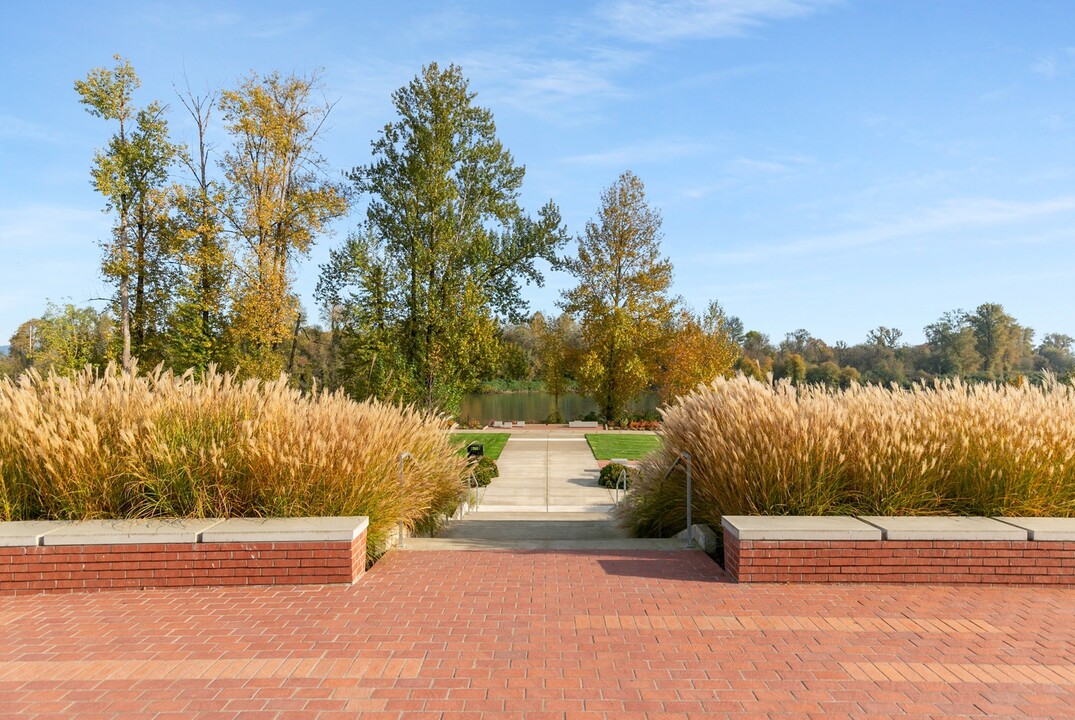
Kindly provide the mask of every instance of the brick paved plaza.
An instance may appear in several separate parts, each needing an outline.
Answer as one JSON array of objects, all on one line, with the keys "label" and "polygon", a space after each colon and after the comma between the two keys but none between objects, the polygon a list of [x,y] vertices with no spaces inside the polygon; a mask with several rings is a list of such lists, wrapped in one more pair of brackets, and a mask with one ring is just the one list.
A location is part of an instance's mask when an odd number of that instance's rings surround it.
[{"label": "brick paved plaza", "polygon": [[736,585],[702,552],[532,552],[528,551],[440,552],[392,552],[355,586],[117,591],[0,598],[0,716],[16,718],[368,718],[391,717],[423,718],[816,717],[1075,717],[1075,590],[1027,588],[819,585]]}]

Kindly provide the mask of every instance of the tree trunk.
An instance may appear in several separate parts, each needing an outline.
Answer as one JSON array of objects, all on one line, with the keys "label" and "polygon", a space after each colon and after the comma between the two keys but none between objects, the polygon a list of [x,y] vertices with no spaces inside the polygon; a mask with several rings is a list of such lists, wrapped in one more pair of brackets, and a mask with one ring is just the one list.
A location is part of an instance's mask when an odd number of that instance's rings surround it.
[{"label": "tree trunk", "polygon": [[124,371],[130,372],[132,368],[131,355],[131,331],[130,314],[129,291],[129,278],[126,274],[120,277],[120,309],[123,343],[121,362]]},{"label": "tree trunk", "polygon": [[297,338],[300,330],[301,320],[301,316],[298,316],[296,319],[287,369],[287,373],[291,374],[295,357],[297,342]]},{"label": "tree trunk", "polygon": [[135,292],[132,315],[132,346],[136,345],[140,355],[144,354],[146,338],[146,322],[145,291],[146,269],[146,221],[141,215],[143,211],[137,210],[138,218],[135,225],[136,238],[135,247]]}]

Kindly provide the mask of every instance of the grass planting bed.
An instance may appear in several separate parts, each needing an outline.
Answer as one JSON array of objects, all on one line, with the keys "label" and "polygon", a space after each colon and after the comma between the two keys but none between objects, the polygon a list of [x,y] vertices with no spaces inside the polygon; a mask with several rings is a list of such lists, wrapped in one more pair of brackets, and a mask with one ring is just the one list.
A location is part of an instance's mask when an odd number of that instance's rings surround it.
[{"label": "grass planting bed", "polygon": [[510,436],[510,433],[454,433],[449,436],[451,442],[460,448],[456,451],[461,455],[465,455],[467,446],[475,442],[483,445],[484,455],[495,461],[499,458]]},{"label": "grass planting bed", "polygon": [[661,444],[660,438],[651,434],[637,433],[593,433],[585,436],[594,455],[597,460],[610,460],[614,458],[632,460],[637,460],[660,448]]}]

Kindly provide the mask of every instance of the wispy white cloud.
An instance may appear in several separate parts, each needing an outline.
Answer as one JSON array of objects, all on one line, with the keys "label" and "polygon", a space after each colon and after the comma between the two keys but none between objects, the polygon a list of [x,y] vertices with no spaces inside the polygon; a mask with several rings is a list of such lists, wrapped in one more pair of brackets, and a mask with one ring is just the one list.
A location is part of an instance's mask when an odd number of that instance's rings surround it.
[{"label": "wispy white cloud", "polygon": [[1046,128],[1053,131],[1062,131],[1067,129],[1069,125],[1062,116],[1056,113],[1048,113],[1041,118],[1041,125]]},{"label": "wispy white cloud", "polygon": [[0,306],[0,341],[6,340],[21,322],[41,312],[47,299],[57,300],[68,297],[78,305],[108,293],[98,274],[100,252],[98,241],[107,237],[110,225],[108,216],[100,211],[66,205],[41,203],[0,207],[0,249],[5,260],[0,265],[0,286],[4,291],[4,299]]},{"label": "wispy white cloud", "polygon": [[256,17],[250,18],[247,33],[250,37],[257,39],[272,39],[290,34],[311,26],[318,18],[318,13],[311,11],[298,12],[275,15],[268,14],[264,15],[259,13]]},{"label": "wispy white cloud", "polygon": [[695,156],[712,151],[713,147],[707,144],[683,140],[671,140],[661,139],[635,143],[606,151],[566,157],[561,161],[567,164],[597,166],[621,166],[626,167],[640,164],[659,163],[689,156]]},{"label": "wispy white cloud", "polygon": [[1048,200],[1019,202],[982,198],[953,201],[911,216],[904,216],[863,228],[787,241],[769,245],[755,245],[746,250],[709,254],[708,260],[722,264],[749,264],[781,257],[835,252],[840,250],[877,245],[897,240],[910,240],[927,237],[940,232],[953,233],[965,230],[981,230],[1075,211],[1075,196],[1065,196]]},{"label": "wispy white cloud", "polygon": [[681,39],[703,39],[736,37],[768,22],[801,17],[835,4],[835,0],[616,0],[599,7],[597,15],[606,25],[607,32],[634,41],[656,43]]},{"label": "wispy white cloud", "polygon": [[32,204],[4,208],[0,206],[0,244],[5,254],[18,254],[24,252],[46,252],[50,250],[66,250],[80,247],[88,242],[92,253],[96,251],[95,240],[99,240],[108,232],[109,222],[105,214],[96,210],[52,204]]},{"label": "wispy white cloud", "polygon": [[483,87],[483,95],[513,106],[525,112],[566,124],[591,116],[604,101],[627,97],[627,91],[614,80],[638,65],[642,58],[636,52],[600,47],[583,48],[572,56],[549,56],[546,49],[523,48],[501,49],[494,52],[472,53],[461,59],[460,63],[476,85]]},{"label": "wispy white cloud", "polygon": [[187,30],[201,33],[226,32],[256,39],[272,39],[300,30],[313,24],[319,17],[319,13],[308,10],[278,13],[261,8],[255,13],[244,13],[233,10],[220,9],[208,11],[204,8],[185,3],[154,3],[141,6],[138,16],[142,22],[165,27],[174,30]]},{"label": "wispy white cloud", "polygon": [[682,195],[691,199],[698,199],[726,190],[731,187],[742,187],[746,184],[765,182],[788,176],[800,171],[804,167],[815,162],[805,155],[787,154],[764,157],[754,157],[738,156],[725,161],[719,166],[719,171],[713,179],[707,182],[689,186],[682,191]]},{"label": "wispy white cloud", "polygon": [[1075,69],[1075,47],[1068,47],[1061,50],[1049,52],[1041,55],[1031,64],[1031,70],[1035,73],[1049,77],[1056,77]]},{"label": "wispy white cloud", "polygon": [[673,85],[680,88],[688,88],[715,85],[732,82],[746,78],[752,78],[781,68],[780,63],[753,63],[723,67],[675,79]]},{"label": "wispy white cloud", "polygon": [[956,137],[944,132],[940,128],[913,122],[906,118],[883,114],[873,114],[862,117],[861,122],[877,134],[879,138],[886,142],[896,141],[927,149],[933,152],[966,158],[979,156],[982,152],[979,141],[972,136]]},{"label": "wispy white cloud", "polygon": [[1019,89],[1019,84],[1009,84],[1004,86],[993,88],[980,94],[978,99],[982,102],[989,103],[1004,101],[1009,99],[1015,91]]},{"label": "wispy white cloud", "polygon": [[[557,24],[557,35],[530,38],[527,42],[500,46],[487,51],[465,53],[459,60],[469,76],[486,89],[482,93],[531,114],[566,126],[595,119],[607,101],[629,98],[629,75],[654,57],[652,49],[624,46],[622,39],[657,42],[681,38],[737,36],[765,22],[804,15],[843,0],[610,0],[593,11]],[[669,78],[669,82],[712,83],[769,69],[763,65],[720,69],[693,77]],[[447,22],[452,23],[459,19],[450,13]]]},{"label": "wispy white cloud", "polygon": [[726,165],[728,174],[741,178],[780,175],[786,174],[793,171],[796,165],[801,165],[805,161],[802,157],[770,158],[764,159],[744,157],[737,157],[730,160]]},{"label": "wispy white cloud", "polygon": [[60,142],[63,138],[62,133],[46,126],[6,114],[0,114],[0,139],[54,143]]}]

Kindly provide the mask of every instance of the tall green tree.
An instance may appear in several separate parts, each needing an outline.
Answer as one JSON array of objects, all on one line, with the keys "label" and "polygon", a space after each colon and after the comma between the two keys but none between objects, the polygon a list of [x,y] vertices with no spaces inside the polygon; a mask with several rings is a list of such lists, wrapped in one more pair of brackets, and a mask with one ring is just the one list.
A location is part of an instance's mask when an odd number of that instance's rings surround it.
[{"label": "tall green tree", "polygon": [[588,222],[583,236],[578,238],[578,256],[564,261],[565,267],[576,277],[577,285],[564,293],[561,305],[565,311],[576,315],[581,326],[582,346],[578,377],[580,388],[597,402],[608,422],[622,419],[631,400],[657,380],[661,353],[673,316],[674,303],[669,294],[672,277],[672,264],[661,253],[661,214],[647,203],[643,182],[628,170],[603,193],[596,219]]},{"label": "tall green tree", "polygon": [[113,332],[112,319],[107,312],[99,312],[90,307],[80,308],[69,303],[59,305],[49,302],[43,316],[22,323],[11,338],[11,369],[20,372],[31,367],[43,372],[53,371],[69,375],[80,371],[87,365],[102,367],[112,360],[111,341]]},{"label": "tall green tree", "polygon": [[169,169],[179,155],[181,148],[170,141],[163,106],[154,102],[141,109],[134,107],[131,96],[141,83],[130,63],[117,55],[114,69],[96,68],[74,84],[81,102],[92,115],[116,122],[117,128],[106,149],[96,154],[91,172],[93,186],[106,198],[106,209],[116,214],[111,240],[103,243],[105,254],[101,272],[117,286],[116,300],[122,336],[122,361],[124,369],[130,369],[133,355],[141,355],[152,361],[159,357],[159,334],[164,321],[171,283],[168,273],[168,207],[165,190]]},{"label": "tall green tree", "polygon": [[798,386],[803,384],[806,380],[807,366],[805,360],[801,354],[795,353],[790,353],[785,356],[781,365],[779,373],[780,377],[788,379],[793,385]]},{"label": "tall green tree", "polygon": [[924,330],[931,357],[931,369],[935,374],[950,376],[962,376],[977,372],[981,364],[981,357],[977,352],[974,330],[971,326],[967,313],[961,310],[948,311],[935,322],[927,326]]},{"label": "tall green tree", "polygon": [[42,319],[35,317],[21,323],[9,340],[9,349],[7,361],[5,368],[5,374],[16,375],[33,366],[36,358],[42,347],[43,340],[41,330]]},{"label": "tall green tree", "polygon": [[1050,333],[1045,335],[1042,342],[1037,349],[1036,364],[1042,370],[1051,372],[1062,378],[1070,378],[1075,372],[1075,353],[1073,349],[1075,345],[1075,340],[1072,336],[1061,333]]},{"label": "tall green tree", "polygon": [[174,187],[172,198],[175,212],[174,233],[175,258],[178,269],[174,303],[169,320],[168,358],[175,369],[204,368],[211,364],[230,365],[230,353],[227,340],[229,290],[235,262],[234,253],[223,227],[226,196],[222,184],[213,178],[211,148],[208,138],[210,118],[216,99],[214,95],[196,96],[188,90],[180,99],[196,129],[196,143],[180,157],[188,174],[187,181]]},{"label": "tall green tree", "polygon": [[986,303],[979,306],[974,313],[969,314],[967,320],[974,333],[976,341],[976,349],[982,360],[982,370],[991,379],[1005,381],[1012,375],[1023,371],[1032,354],[1031,345],[1033,331],[1018,324],[1013,317],[1007,314],[1001,305],[994,303]]},{"label": "tall green tree", "polygon": [[378,395],[397,395],[427,407],[451,409],[490,367],[498,351],[496,315],[517,321],[525,305],[520,295],[521,282],[542,284],[537,258],[555,261],[557,247],[566,241],[557,207],[549,202],[534,219],[524,214],[518,196],[525,172],[497,137],[492,112],[478,105],[459,67],[442,68],[433,63],[392,96],[397,115],[372,143],[373,161],[349,174],[358,191],[369,197],[365,225],[353,235],[323,269],[318,294],[327,308],[341,308],[346,330],[379,386],[369,388]]},{"label": "tall green tree", "polygon": [[294,264],[307,253],[328,222],[344,214],[348,205],[345,188],[327,179],[327,165],[317,148],[331,105],[318,101],[315,96],[320,86],[318,76],[284,76],[276,72],[263,77],[252,73],[236,88],[222,92],[219,104],[225,127],[232,139],[232,148],[224,154],[223,165],[229,189],[224,214],[243,251],[238,282],[232,302],[231,333],[246,375],[273,376],[285,367],[284,350],[287,340],[296,332],[299,308],[291,286]]},{"label": "tall green tree", "polygon": [[718,302],[714,301],[708,305],[705,313],[699,314],[682,307],[677,313],[663,353],[662,370],[659,381],[661,395],[666,401],[686,394],[701,384],[712,383],[718,376],[731,375],[742,350],[732,335],[740,325],[738,318],[728,316]]},{"label": "tall green tree", "polygon": [[579,329],[573,317],[565,312],[547,321],[541,313],[536,313],[530,323],[537,341],[537,354],[539,361],[541,375],[548,393],[553,396],[557,415],[560,415],[560,399],[568,390],[572,372],[576,363]]}]

